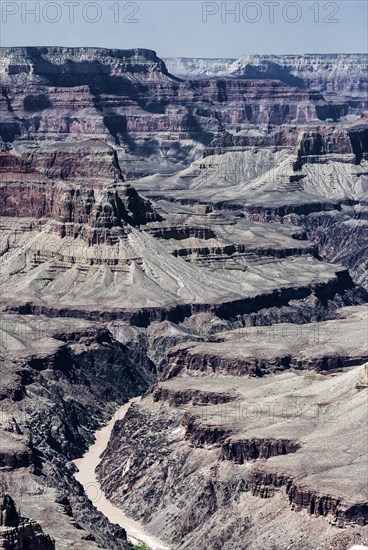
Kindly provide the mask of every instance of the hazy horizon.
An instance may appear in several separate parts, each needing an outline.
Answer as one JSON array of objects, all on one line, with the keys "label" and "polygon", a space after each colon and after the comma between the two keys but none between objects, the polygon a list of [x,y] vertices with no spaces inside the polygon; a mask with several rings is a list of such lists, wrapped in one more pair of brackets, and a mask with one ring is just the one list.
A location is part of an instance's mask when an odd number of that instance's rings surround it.
[{"label": "hazy horizon", "polygon": [[268,52],[264,53],[255,52],[245,53],[236,57],[232,56],[231,57],[217,56],[194,56],[180,55],[176,56],[170,55],[162,55],[161,57],[155,49],[137,46],[129,48],[122,48],[102,46],[91,46],[87,45],[73,46],[67,46],[60,44],[36,44],[38,45],[20,44],[22,45],[10,46],[0,45],[0,49],[31,48],[54,48],[85,49],[125,50],[129,50],[136,49],[152,51],[156,53],[158,57],[165,59],[169,58],[188,59],[193,59],[195,58],[208,60],[223,59],[232,59],[236,60],[242,57],[251,56],[267,56],[271,57],[286,56],[307,56],[330,55],[336,55],[340,56],[345,55],[354,56],[352,55],[366,56],[366,52],[320,52],[303,52],[299,53],[291,52],[284,52],[277,54]]},{"label": "hazy horizon", "polygon": [[203,2],[199,0],[152,0],[124,1],[102,0],[98,2],[86,0],[76,1],[38,1],[28,0],[20,3],[13,0],[3,0],[1,4],[0,31],[0,46],[7,47],[56,46],[67,47],[89,47],[119,49],[145,48],[155,51],[159,57],[193,57],[213,59],[236,58],[246,55],[285,55],[342,54],[367,53],[368,39],[366,25],[368,10],[366,0],[305,1],[293,2],[285,0],[273,1],[262,0],[250,2]]}]

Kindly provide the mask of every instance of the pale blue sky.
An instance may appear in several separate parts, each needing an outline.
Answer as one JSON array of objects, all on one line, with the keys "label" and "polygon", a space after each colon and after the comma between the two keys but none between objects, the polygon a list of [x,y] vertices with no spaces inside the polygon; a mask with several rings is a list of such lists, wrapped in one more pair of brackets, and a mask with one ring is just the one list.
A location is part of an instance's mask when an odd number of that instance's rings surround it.
[{"label": "pale blue sky", "polygon": [[[296,53],[367,52],[368,0],[300,0],[296,2],[284,0],[272,0],[213,2],[203,2],[199,0],[137,0],[133,2],[126,0],[26,0],[1,0],[1,25],[0,46],[41,45],[89,46],[123,48],[142,47],[155,50],[160,57],[176,56],[199,57],[238,57],[243,54],[262,53]],[[235,10],[234,14],[226,13]]]}]

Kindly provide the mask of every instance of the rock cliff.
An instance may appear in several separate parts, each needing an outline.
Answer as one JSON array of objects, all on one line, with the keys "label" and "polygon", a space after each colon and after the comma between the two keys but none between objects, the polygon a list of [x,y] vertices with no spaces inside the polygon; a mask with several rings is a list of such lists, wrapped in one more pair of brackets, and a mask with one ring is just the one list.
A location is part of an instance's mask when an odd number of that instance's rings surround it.
[{"label": "rock cliff", "polygon": [[37,522],[24,518],[20,517],[17,511],[14,503],[12,499],[9,495],[5,494],[2,499],[0,507],[0,548],[11,550],[25,550],[30,548],[34,550],[54,550],[55,546],[54,542],[47,534],[46,536]]},{"label": "rock cliff", "polygon": [[170,72],[183,78],[225,78],[223,77],[254,79],[273,79],[282,81],[286,83],[327,92],[333,94],[356,98],[366,101],[367,81],[366,75],[367,63],[365,54],[307,54],[303,55],[252,55],[244,56],[238,59],[168,58],[164,59]]},{"label": "rock cliff", "polygon": [[[309,548],[312,539],[325,548],[346,548],[355,541],[366,541],[368,520],[366,494],[359,480],[365,475],[366,461],[362,453],[364,444],[355,433],[352,446],[347,449],[344,443],[353,426],[363,434],[367,428],[360,423],[367,396],[355,386],[365,367],[358,366],[348,371],[325,375],[289,372],[268,378],[249,379],[239,376],[202,373],[201,377],[187,375],[162,383],[139,404],[131,408],[125,419],[117,424],[98,471],[105,490],[113,502],[144,522],[154,532],[180,549],[213,547],[242,548],[246,536],[248,548],[279,548],[287,535],[289,544],[304,550]],[[267,523],[260,528],[263,514],[267,514]]]},{"label": "rock cliff", "polygon": [[98,471],[106,495],[176,549],[230,550],[263,548],[271,550],[287,547],[341,550],[367,539],[366,454],[364,448],[366,389],[361,383],[366,350],[368,153],[364,58],[358,55],[252,57],[238,61],[190,62],[191,79],[173,77],[187,61],[166,64],[150,50],[42,47],[1,49],[0,74],[0,488],[20,505],[19,526],[11,526],[13,540],[21,533],[46,541],[61,550],[131,549],[124,526],[112,525],[93,505],[76,479],[74,462],[94,441],[93,433],[131,396],[146,394],[116,426]]}]

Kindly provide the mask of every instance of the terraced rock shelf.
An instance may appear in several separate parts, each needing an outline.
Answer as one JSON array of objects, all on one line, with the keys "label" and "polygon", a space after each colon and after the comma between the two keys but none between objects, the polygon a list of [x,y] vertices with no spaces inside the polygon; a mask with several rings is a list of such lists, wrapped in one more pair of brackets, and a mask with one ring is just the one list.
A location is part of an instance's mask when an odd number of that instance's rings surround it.
[{"label": "terraced rock shelf", "polygon": [[[368,543],[367,449],[368,135],[365,58],[359,55],[251,56],[238,60],[170,59],[167,65],[152,50],[45,47],[0,48],[0,547],[15,549],[133,550],[123,522],[149,534],[148,544],[179,550],[301,549],[340,550]],[[82,470],[79,483],[76,463],[88,455],[94,451],[92,471]],[[98,454],[100,431],[108,423],[106,441]],[[92,497],[94,488],[103,491],[105,508]],[[113,414],[123,406],[127,413],[115,422]],[[128,408],[127,402],[138,395],[143,397]]]}]

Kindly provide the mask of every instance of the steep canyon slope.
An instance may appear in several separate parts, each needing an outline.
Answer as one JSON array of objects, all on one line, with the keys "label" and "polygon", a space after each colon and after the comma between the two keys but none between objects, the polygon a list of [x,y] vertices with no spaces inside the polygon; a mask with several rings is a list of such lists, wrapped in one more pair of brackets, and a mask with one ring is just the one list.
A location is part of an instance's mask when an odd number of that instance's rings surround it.
[{"label": "steep canyon slope", "polygon": [[244,55],[238,59],[212,59],[190,58],[166,58],[165,62],[170,72],[182,78],[215,78],[272,79],[281,81],[301,88],[314,89],[333,95],[342,95],[353,99],[367,101],[367,58],[365,54],[315,54],[293,55]]},{"label": "steep canyon slope", "polygon": [[[310,548],[345,549],[355,542],[367,542],[368,502],[365,487],[366,390],[368,258],[368,124],[364,60],[361,56],[285,57],[269,60],[255,57],[230,64],[220,59],[208,78],[199,73],[191,80],[147,50],[107,50],[94,48],[0,48],[0,366],[2,374],[0,389],[0,489],[22,507],[18,522],[34,521],[41,538],[61,549],[73,546],[80,549],[131,549],[123,528],[111,524],[93,506],[74,477],[74,461],[93,442],[93,434],[124,401],[145,392],[145,396],[116,426],[97,473],[108,497],[174,548]],[[273,416],[261,414],[272,403]]]}]

